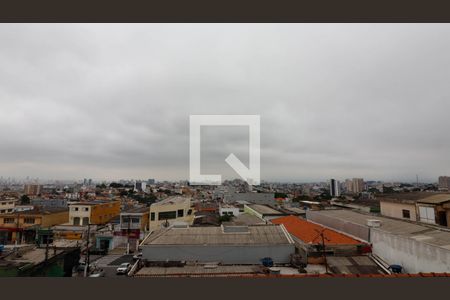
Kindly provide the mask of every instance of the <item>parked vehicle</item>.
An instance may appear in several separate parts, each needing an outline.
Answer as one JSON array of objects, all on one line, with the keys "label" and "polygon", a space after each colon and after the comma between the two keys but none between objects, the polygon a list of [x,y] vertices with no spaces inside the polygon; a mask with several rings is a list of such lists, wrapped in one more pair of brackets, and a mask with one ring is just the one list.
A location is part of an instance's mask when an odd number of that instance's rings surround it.
[{"label": "parked vehicle", "polygon": [[98,270],[100,271],[95,272],[88,276],[91,277],[105,277],[105,271],[102,269]]},{"label": "parked vehicle", "polygon": [[133,254],[133,259],[136,260],[143,258],[142,257],[142,252],[138,253],[134,255]]},{"label": "parked vehicle", "polygon": [[130,271],[131,267],[131,264],[129,263],[123,263],[117,268],[116,272],[118,275],[121,274],[126,274]]}]

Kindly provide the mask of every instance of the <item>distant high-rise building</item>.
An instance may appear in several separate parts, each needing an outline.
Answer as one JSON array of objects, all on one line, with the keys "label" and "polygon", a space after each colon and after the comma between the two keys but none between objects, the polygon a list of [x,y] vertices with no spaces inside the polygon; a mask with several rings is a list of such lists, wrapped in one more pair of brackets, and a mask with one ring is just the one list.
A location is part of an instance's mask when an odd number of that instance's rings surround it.
[{"label": "distant high-rise building", "polygon": [[440,176],[439,179],[439,189],[445,190],[449,190],[450,184],[450,177],[448,176]]},{"label": "distant high-rise building", "polygon": [[353,178],[352,181],[352,192],[357,194],[363,192],[365,187],[364,181],[363,178]]},{"label": "distant high-rise building", "polygon": [[155,184],[155,179],[149,179],[146,181],[148,182],[146,183],[150,185]]},{"label": "distant high-rise building", "polygon": [[340,196],[340,192],[339,181],[335,180],[336,179],[331,179],[330,182],[330,195],[333,197],[338,197]]},{"label": "distant high-rise building", "polygon": [[40,194],[42,189],[42,186],[38,184],[25,184],[24,187],[24,192],[26,195],[35,196]]},{"label": "distant high-rise building", "polygon": [[346,179],[345,182],[345,190],[348,192],[352,192],[353,190],[353,181],[350,179]]},{"label": "distant high-rise building", "polygon": [[140,181],[136,181],[135,184],[135,190],[139,192],[144,192],[146,189],[146,182]]},{"label": "distant high-rise building", "polygon": [[346,179],[345,184],[345,190],[350,193],[354,193],[357,194],[362,193],[365,189],[365,183],[363,179],[364,178],[355,178],[351,179]]}]

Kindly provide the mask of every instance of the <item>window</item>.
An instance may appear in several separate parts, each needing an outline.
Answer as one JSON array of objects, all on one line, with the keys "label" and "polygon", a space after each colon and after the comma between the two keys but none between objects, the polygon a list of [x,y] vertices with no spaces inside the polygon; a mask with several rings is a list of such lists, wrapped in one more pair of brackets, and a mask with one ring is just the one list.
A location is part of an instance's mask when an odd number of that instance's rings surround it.
[{"label": "window", "polygon": [[403,209],[402,212],[403,218],[410,219],[410,211],[408,210]]},{"label": "window", "polygon": [[74,207],[74,211],[78,211],[80,209],[78,207]]},{"label": "window", "polygon": [[84,211],[89,211],[89,209],[90,208],[86,207],[85,206]]},{"label": "window", "polygon": [[1,210],[0,213],[5,213],[6,210]]},{"label": "window", "polygon": [[432,207],[419,206],[419,211],[420,221],[423,222],[433,224],[435,224],[435,217],[434,208]]},{"label": "window", "polygon": [[88,225],[90,221],[89,218],[90,217],[83,217],[82,221],[82,225]]},{"label": "window", "polygon": [[155,214],[153,211],[151,214],[151,221],[154,221],[155,219]]},{"label": "window", "polygon": [[189,209],[187,215],[191,215],[192,213],[192,209]]},{"label": "window", "polygon": [[179,209],[177,213],[178,217],[183,217],[184,215],[184,211],[185,210],[181,209],[180,210]]},{"label": "window", "polygon": [[27,224],[34,224],[35,222],[35,218],[24,218],[24,223]]},{"label": "window", "polygon": [[3,219],[4,223],[5,224],[10,224],[15,223],[15,218],[5,218]]},{"label": "window", "polygon": [[171,219],[175,219],[176,217],[177,212],[175,211],[169,211],[165,212],[160,212],[158,215],[158,220],[164,220]]}]

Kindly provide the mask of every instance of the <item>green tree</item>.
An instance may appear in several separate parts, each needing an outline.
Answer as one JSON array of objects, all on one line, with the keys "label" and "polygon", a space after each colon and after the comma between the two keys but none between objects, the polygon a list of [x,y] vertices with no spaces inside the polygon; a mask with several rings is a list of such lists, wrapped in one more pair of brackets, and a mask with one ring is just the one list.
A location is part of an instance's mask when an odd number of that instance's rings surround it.
[{"label": "green tree", "polygon": [[224,222],[228,222],[232,220],[232,216],[230,215],[224,215],[219,217],[219,221],[220,223]]},{"label": "green tree", "polygon": [[287,198],[287,195],[284,193],[276,192],[274,198]]},{"label": "green tree", "polygon": [[29,204],[30,204],[30,199],[27,195],[23,195],[22,197],[21,195],[20,201],[22,205]]}]

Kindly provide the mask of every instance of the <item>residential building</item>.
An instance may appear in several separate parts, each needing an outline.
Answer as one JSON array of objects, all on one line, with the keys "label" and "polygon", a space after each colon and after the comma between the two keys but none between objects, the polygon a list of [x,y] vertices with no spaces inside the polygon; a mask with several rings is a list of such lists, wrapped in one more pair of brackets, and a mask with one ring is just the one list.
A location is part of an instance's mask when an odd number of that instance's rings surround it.
[{"label": "residential building", "polygon": [[135,184],[135,191],[140,192],[145,192],[146,188],[146,182],[142,181],[136,181]]},{"label": "residential building", "polygon": [[42,185],[36,184],[25,184],[24,187],[24,193],[29,196],[35,196],[39,195],[42,191]]},{"label": "residential building", "polygon": [[127,236],[133,239],[143,239],[145,234],[149,229],[149,207],[144,207],[142,208],[134,208],[120,213],[120,229],[121,235]]},{"label": "residential building", "polygon": [[436,224],[447,227],[450,227],[450,194],[437,194],[417,201],[417,210],[420,221],[425,223]]},{"label": "residential building", "polygon": [[331,179],[330,182],[330,195],[333,197],[339,197],[340,195],[340,190],[339,181],[335,180],[336,179]]},{"label": "residential building", "polygon": [[3,197],[5,198],[0,198],[0,214],[10,213],[13,212],[16,205],[17,199],[9,197]]},{"label": "residential building", "polygon": [[282,225],[258,225],[256,226],[232,226],[210,227],[194,227],[176,228],[172,227],[159,230],[149,234],[140,246],[143,254],[143,258],[151,262],[172,262],[181,261],[203,263],[215,262],[223,265],[246,264],[261,264],[261,258],[270,257],[274,263],[289,263],[292,255],[295,251],[294,242]]},{"label": "residential building", "polygon": [[113,218],[120,214],[120,201],[104,201],[94,200],[96,201],[82,202],[78,202],[69,205],[69,222],[71,225],[84,226],[91,224],[104,224],[109,222]]},{"label": "residential building", "polygon": [[450,223],[450,193],[412,192],[411,192],[409,193],[402,193],[382,196],[384,197],[378,199],[380,202],[381,214],[390,217],[415,221],[431,224],[435,224],[448,227]]},{"label": "residential building", "polygon": [[54,208],[67,208],[68,206],[68,200],[66,199],[31,199],[30,202],[31,205],[35,206],[39,206],[47,208],[47,207]]},{"label": "residential building", "polygon": [[350,194],[353,190],[353,181],[350,179],[346,179],[344,184],[346,192],[350,192]]},{"label": "residential building", "polygon": [[26,243],[35,243],[36,231],[39,229],[48,228],[54,225],[62,224],[67,222],[69,218],[69,213],[67,209],[46,209],[34,208],[36,209],[19,212],[16,212],[0,215],[0,244],[5,243],[12,243],[17,241],[19,243],[25,242]]},{"label": "residential building", "polygon": [[238,216],[240,213],[240,208],[232,205],[224,204],[219,206],[219,215],[222,216],[226,215],[231,216]]},{"label": "residential building", "polygon": [[192,225],[194,217],[193,210],[191,207],[191,199],[186,197],[178,196],[173,196],[175,197],[170,197],[158,202],[151,204],[150,209],[150,214],[149,229],[152,230],[160,229],[162,227],[167,227],[176,222],[185,222]]},{"label": "residential building", "polygon": [[379,198],[380,206],[380,211],[383,216],[386,216],[400,219],[404,219],[413,221],[417,221],[417,217],[416,202],[415,200],[407,199],[403,199],[383,197],[384,198]]},{"label": "residential building", "polygon": [[352,179],[353,183],[353,193],[358,193],[356,194],[363,192],[365,189],[365,184],[363,178],[354,178]]},{"label": "residential building", "polygon": [[450,272],[450,232],[445,229],[441,229],[438,227],[389,218],[371,215],[349,210],[323,210],[321,211],[307,211],[307,220],[325,226],[367,242],[372,245],[372,253],[381,259],[389,265],[395,264],[402,266],[405,273],[434,272]]},{"label": "residential building", "polygon": [[450,186],[450,176],[440,176],[438,179],[438,186],[440,190],[443,190],[448,191]]}]

